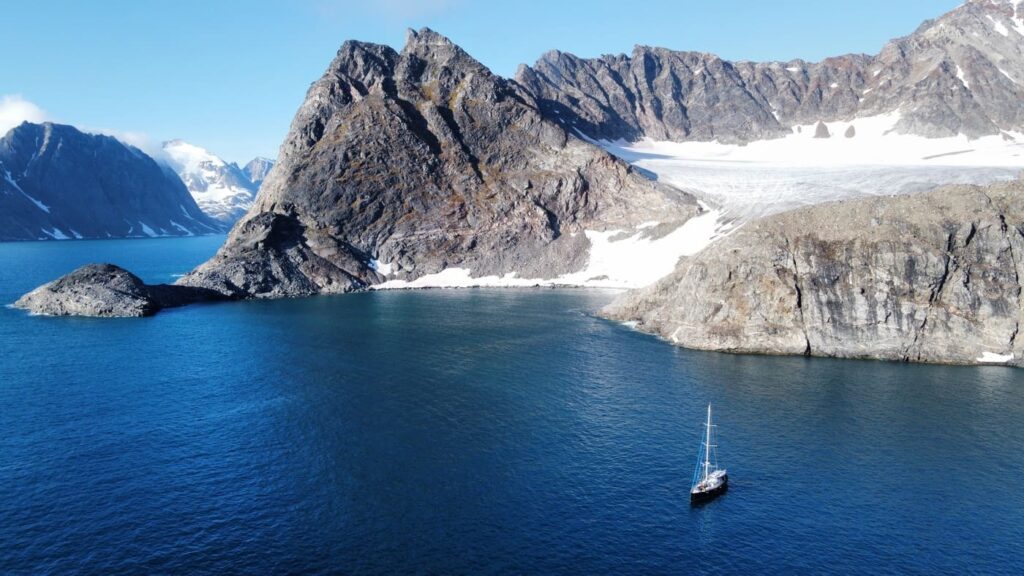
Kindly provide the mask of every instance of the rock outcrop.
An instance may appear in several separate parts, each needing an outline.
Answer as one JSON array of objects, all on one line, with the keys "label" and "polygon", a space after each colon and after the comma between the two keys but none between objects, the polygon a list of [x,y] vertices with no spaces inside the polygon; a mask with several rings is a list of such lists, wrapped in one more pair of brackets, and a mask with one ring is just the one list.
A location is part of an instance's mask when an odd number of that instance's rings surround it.
[{"label": "rock outcrop", "polygon": [[26,122],[8,132],[0,141],[0,241],[51,239],[174,236],[205,234],[225,231],[225,227],[202,212],[177,176],[168,172],[139,149],[127,145],[112,137],[84,133],[71,126],[47,123],[35,124]]},{"label": "rock outcrop", "polygon": [[246,164],[242,169],[243,173],[258,190],[274,165],[275,161],[271,159],[261,157],[257,157]]},{"label": "rock outcrop", "polygon": [[194,288],[170,285],[146,285],[138,277],[119,267],[109,264],[91,264],[80,268],[23,296],[15,303],[15,307],[27,310],[35,314],[60,316],[115,317],[139,317],[152,315],[162,309],[196,303],[226,299],[218,293]]},{"label": "rock outcrop", "polygon": [[622,297],[603,312],[610,318],[637,323],[638,327],[688,348],[743,353],[786,354],[965,364],[992,362],[1019,365],[1024,361],[1024,339],[1017,338],[1022,318],[1022,279],[1024,275],[1024,180],[986,187],[956,186],[921,195],[873,198],[814,206],[755,221],[697,255],[682,260],[674,273],[651,287]]},{"label": "rock outcrop", "polygon": [[516,83],[497,76],[443,36],[425,29],[410,33],[401,53],[382,45],[346,41],[322,78],[312,85],[251,212],[237,224],[217,256],[181,280],[182,284],[212,289],[236,297],[279,297],[351,291],[390,279],[408,280],[454,267],[469,268],[475,276],[516,274],[520,278],[550,278],[584,268],[589,246],[584,230],[632,229],[649,220],[678,225],[700,211],[693,197],[653,182],[598,147],[582,141],[542,115],[532,95]]},{"label": "rock outcrop", "polygon": [[831,134],[828,128],[824,123],[819,121],[819,122],[816,126],[815,131],[814,138],[825,139],[830,138]]},{"label": "rock outcrop", "polygon": [[1016,0],[971,0],[939,18],[925,22],[912,35],[889,42],[877,56],[847,55],[812,63],[801,61],[756,63],[726,61],[712,54],[638,46],[632,54],[586,59],[558,51],[547,52],[533,67],[522,66],[515,78],[536,96],[545,115],[594,138],[637,140],[646,137],[658,140],[692,140],[740,143],[782,136],[798,126],[899,112],[898,133],[937,137],[964,134],[970,137],[996,135],[1005,130],[1024,131],[1024,5]]}]

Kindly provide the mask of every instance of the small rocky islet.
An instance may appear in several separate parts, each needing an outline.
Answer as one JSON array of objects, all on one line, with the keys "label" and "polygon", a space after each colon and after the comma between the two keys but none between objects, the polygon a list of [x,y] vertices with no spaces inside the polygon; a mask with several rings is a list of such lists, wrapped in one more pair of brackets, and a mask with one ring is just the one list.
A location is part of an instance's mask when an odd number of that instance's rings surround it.
[{"label": "small rocky islet", "polygon": [[129,271],[112,264],[90,264],[81,267],[63,277],[34,289],[15,302],[14,306],[41,315],[117,318],[150,316],[163,309],[205,302],[224,301],[226,297],[216,292],[192,287],[166,284],[148,285]]}]

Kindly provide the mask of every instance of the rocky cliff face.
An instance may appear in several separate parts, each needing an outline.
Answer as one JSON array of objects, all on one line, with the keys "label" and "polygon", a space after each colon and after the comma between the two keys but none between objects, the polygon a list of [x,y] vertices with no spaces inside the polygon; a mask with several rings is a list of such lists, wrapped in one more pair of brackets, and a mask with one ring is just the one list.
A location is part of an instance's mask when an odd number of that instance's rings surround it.
[{"label": "rocky cliff face", "polygon": [[204,215],[176,175],[166,173],[155,161],[142,152],[111,137],[83,133],[69,125],[23,123],[0,139],[0,241],[50,239],[167,236],[202,234],[223,231],[224,226]]},{"label": "rocky cliff face", "polygon": [[281,149],[278,165],[271,171],[251,212],[237,225],[218,255],[181,281],[241,297],[270,297],[354,290],[392,278],[411,279],[453,267],[468,268],[478,276],[514,274],[521,278],[549,278],[585,267],[589,243],[583,230],[630,229],[650,220],[681,223],[699,211],[692,198],[644,178],[625,163],[571,135],[541,114],[533,97],[516,83],[500,78],[441,35],[427,29],[411,33],[401,53],[384,46],[346,41],[322,78],[312,85]]},{"label": "rocky cliff face", "polygon": [[815,206],[758,220],[695,256],[682,260],[676,271],[652,287],[623,297],[604,311],[611,318],[638,323],[638,327],[686,347],[709,350],[971,364],[982,362],[1024,363],[1024,340],[1017,338],[1022,318],[1022,279],[1024,275],[1024,180],[987,187],[949,187],[924,195],[875,198]]},{"label": "rocky cliff face", "polygon": [[200,208],[207,215],[227,224],[232,224],[244,215],[253,204],[258,187],[236,164],[227,162],[204,148],[179,140],[173,140],[164,143],[162,147],[173,169],[184,183]]},{"label": "rocky cliff face", "polygon": [[729,62],[710,54],[638,46],[629,57],[624,55],[587,59],[556,51],[547,53],[532,67],[521,66],[516,79],[536,95],[545,114],[593,138],[636,140],[646,137],[658,140],[694,140],[739,143],[783,136],[796,126],[900,112],[896,132],[934,137],[962,134],[972,137],[1024,130],[1024,36],[1024,6],[1016,0],[972,0],[936,20],[927,21],[912,34],[888,43],[877,56],[847,55],[812,63],[796,60],[788,62]]}]

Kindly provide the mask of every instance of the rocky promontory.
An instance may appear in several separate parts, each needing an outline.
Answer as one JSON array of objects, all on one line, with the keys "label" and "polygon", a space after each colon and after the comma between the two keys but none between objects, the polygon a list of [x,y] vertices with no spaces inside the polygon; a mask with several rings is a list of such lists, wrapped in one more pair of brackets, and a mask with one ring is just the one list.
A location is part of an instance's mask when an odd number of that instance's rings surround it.
[{"label": "rocky promontory", "polygon": [[1017,337],[1022,319],[1022,276],[1024,272],[1024,180],[984,187],[955,186],[920,195],[870,198],[815,206],[773,216],[749,224],[700,253],[681,261],[674,273],[646,289],[626,295],[602,311],[608,318],[635,323],[638,328],[688,348],[741,353],[783,354],[963,364],[992,363],[1019,365],[1024,361],[1024,342]]},{"label": "rocky promontory", "polygon": [[401,52],[384,45],[346,41],[321,79],[312,84],[282,146],[278,163],[265,180],[255,205],[236,226],[216,256],[181,280],[183,284],[207,288],[237,297],[261,298],[347,292],[390,280],[411,280],[451,268],[469,269],[474,277],[512,274],[520,278],[552,278],[585,268],[590,247],[586,230],[633,230],[650,220],[678,226],[701,211],[691,196],[646,178],[623,161],[582,140],[542,114],[534,97],[516,82],[499,77],[445,37],[428,29],[410,32]]},{"label": "rocky promontory", "polygon": [[170,285],[147,285],[138,277],[124,269],[111,264],[91,264],[82,267],[54,281],[41,286],[21,297],[13,306],[41,315],[103,317],[140,317],[153,315],[161,309],[208,301],[225,300],[223,296],[216,292],[189,287]]}]

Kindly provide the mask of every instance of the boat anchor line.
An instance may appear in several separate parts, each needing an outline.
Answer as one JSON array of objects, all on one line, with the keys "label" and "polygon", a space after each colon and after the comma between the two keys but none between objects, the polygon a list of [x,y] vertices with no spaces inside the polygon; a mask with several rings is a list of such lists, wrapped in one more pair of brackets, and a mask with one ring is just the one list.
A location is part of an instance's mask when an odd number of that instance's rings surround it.
[{"label": "boat anchor line", "polygon": [[697,463],[691,485],[690,497],[691,503],[700,503],[712,500],[726,491],[728,486],[728,479],[727,470],[718,468],[717,455],[717,447],[715,430],[716,426],[712,424],[712,409],[709,403],[704,436],[702,440]]}]

